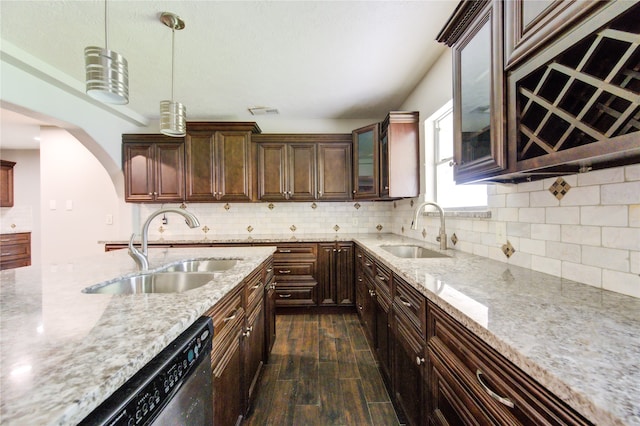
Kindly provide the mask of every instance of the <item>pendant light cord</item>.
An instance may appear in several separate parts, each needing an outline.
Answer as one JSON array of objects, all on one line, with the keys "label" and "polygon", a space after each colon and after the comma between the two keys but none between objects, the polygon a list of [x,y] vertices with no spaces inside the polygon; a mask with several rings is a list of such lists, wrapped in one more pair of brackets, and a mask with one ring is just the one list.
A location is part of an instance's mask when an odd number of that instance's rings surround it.
[{"label": "pendant light cord", "polygon": [[108,1],[106,0],[104,5],[105,9],[105,50],[108,50],[108,12],[107,5]]},{"label": "pendant light cord", "polygon": [[174,83],[175,77],[174,77],[175,55],[175,24],[174,22],[174,27],[172,27],[172,70],[171,75],[172,73],[171,90],[171,101],[173,104],[174,98]]}]

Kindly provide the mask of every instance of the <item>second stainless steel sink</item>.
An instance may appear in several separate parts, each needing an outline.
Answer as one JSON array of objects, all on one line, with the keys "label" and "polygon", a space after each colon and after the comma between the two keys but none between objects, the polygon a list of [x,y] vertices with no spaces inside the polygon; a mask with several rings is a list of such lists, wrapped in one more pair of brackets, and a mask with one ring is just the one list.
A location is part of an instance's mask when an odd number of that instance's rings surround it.
[{"label": "second stainless steel sink", "polygon": [[192,272],[188,273],[182,272],[167,272],[161,273],[142,274],[88,287],[82,290],[85,293],[100,294],[132,294],[155,293],[179,293],[200,287],[214,280],[214,274],[210,272]]},{"label": "second stainless steel sink", "polygon": [[235,266],[238,261],[237,259],[205,259],[201,260],[192,260],[180,262],[162,269],[162,272],[221,272],[230,269]]},{"label": "second stainless steel sink", "polygon": [[379,247],[395,256],[403,258],[446,258],[450,256],[437,251],[428,249],[420,246],[414,245],[384,245]]}]

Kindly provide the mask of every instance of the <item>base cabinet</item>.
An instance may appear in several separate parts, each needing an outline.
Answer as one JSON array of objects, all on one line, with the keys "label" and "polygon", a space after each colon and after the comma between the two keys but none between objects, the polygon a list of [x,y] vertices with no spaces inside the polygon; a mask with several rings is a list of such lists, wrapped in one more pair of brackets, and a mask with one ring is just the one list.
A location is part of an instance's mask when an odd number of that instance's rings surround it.
[{"label": "base cabinet", "polygon": [[353,243],[320,243],[318,246],[318,281],[320,289],[320,306],[353,306],[355,298],[353,282]]},{"label": "base cabinet", "polygon": [[0,270],[16,268],[31,265],[31,232],[22,233],[0,234]]}]

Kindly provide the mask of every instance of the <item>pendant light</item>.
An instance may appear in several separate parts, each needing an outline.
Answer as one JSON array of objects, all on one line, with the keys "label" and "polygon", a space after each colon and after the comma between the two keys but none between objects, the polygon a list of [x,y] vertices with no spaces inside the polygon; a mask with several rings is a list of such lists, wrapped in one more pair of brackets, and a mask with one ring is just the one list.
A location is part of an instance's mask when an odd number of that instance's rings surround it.
[{"label": "pendant light", "polygon": [[129,97],[128,64],[126,59],[118,53],[108,49],[108,19],[107,0],[105,0],[105,47],[90,46],[85,48],[84,53],[85,61],[86,83],[86,93],[93,98],[102,102],[121,105],[129,103]]},{"label": "pendant light", "polygon": [[186,108],[182,103],[174,101],[174,78],[175,56],[175,30],[181,30],[185,27],[185,23],[181,18],[174,14],[169,12],[163,12],[160,16],[161,22],[172,30],[172,54],[171,77],[171,100],[164,100],[160,102],[160,132],[166,135],[176,137],[181,137],[186,135]]}]

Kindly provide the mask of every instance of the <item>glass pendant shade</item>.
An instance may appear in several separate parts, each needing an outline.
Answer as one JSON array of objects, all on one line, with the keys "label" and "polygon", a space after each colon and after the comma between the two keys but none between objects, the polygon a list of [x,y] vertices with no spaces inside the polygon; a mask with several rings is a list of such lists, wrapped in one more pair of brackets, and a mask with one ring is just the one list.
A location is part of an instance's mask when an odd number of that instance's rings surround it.
[{"label": "glass pendant shade", "polygon": [[160,132],[166,135],[176,137],[181,137],[186,135],[186,108],[182,103],[171,100],[165,100],[160,102]]},{"label": "glass pendant shade", "polygon": [[86,92],[91,97],[102,102],[113,104],[128,104],[129,100],[129,91],[128,64],[126,59],[117,52],[96,46],[90,46],[85,48]]}]

